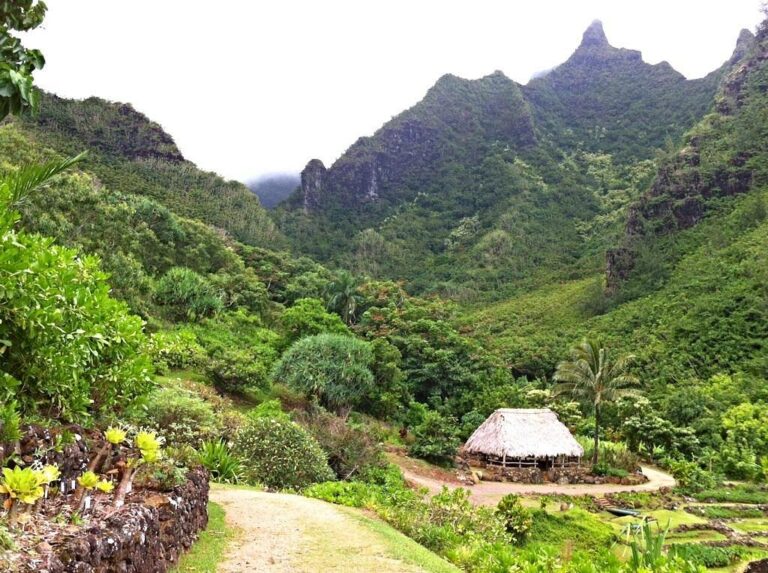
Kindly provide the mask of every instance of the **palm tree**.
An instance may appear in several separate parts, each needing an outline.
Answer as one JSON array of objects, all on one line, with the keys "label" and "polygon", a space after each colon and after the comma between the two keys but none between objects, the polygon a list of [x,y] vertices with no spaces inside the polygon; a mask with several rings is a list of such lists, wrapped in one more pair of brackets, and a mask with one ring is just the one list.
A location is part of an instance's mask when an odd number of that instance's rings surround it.
[{"label": "palm tree", "polygon": [[594,408],[595,424],[593,465],[598,464],[600,416],[601,405],[605,402],[613,402],[624,396],[634,395],[636,392],[626,387],[640,383],[638,379],[627,372],[628,368],[635,359],[633,355],[622,356],[613,361],[609,359],[607,350],[598,339],[584,339],[580,344],[571,349],[571,360],[559,363],[553,379],[558,383],[556,394],[567,394],[577,400]]},{"label": "palm tree", "polygon": [[338,313],[346,324],[349,325],[354,321],[358,303],[362,298],[358,292],[359,282],[349,271],[342,270],[335,275],[334,279],[328,286],[326,292],[328,299],[328,309]]}]

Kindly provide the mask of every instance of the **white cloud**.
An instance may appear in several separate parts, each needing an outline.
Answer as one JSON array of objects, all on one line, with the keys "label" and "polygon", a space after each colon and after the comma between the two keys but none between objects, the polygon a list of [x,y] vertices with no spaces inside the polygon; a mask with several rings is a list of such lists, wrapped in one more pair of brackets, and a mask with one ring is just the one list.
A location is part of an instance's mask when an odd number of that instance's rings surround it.
[{"label": "white cloud", "polygon": [[318,157],[328,165],[360,136],[370,134],[392,116],[417,102],[440,75],[450,73],[474,79],[499,69],[523,84],[536,71],[550,68],[566,59],[579,42],[583,31],[595,17],[601,19],[611,44],[641,50],[647,62],[666,60],[688,77],[704,76],[730,56],[741,28],[753,28],[760,20],[760,0],[650,0],[642,1],[608,0],[516,2],[511,0],[366,2],[358,0],[253,2],[244,0],[48,0],[49,11],[44,28],[29,34],[26,44],[43,49],[48,63],[38,77],[39,86],[63,96],[82,98],[93,95],[131,103],[172,134],[185,156],[205,168],[242,181],[267,172],[300,170],[309,158]]}]

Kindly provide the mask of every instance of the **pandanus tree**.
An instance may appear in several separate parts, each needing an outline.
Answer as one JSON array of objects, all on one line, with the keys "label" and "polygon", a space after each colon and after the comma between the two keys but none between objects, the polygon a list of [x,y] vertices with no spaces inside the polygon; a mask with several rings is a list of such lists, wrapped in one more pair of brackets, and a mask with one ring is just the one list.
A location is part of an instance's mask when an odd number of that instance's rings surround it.
[{"label": "pandanus tree", "polygon": [[613,402],[622,397],[637,394],[629,387],[639,383],[638,379],[627,371],[636,357],[629,355],[621,356],[612,360],[607,350],[598,339],[586,339],[571,349],[571,359],[558,364],[554,377],[557,384],[556,395],[567,395],[587,406],[593,411],[595,419],[594,436],[594,450],[592,460],[593,465],[597,465],[599,458],[599,436],[601,407],[606,402]]}]

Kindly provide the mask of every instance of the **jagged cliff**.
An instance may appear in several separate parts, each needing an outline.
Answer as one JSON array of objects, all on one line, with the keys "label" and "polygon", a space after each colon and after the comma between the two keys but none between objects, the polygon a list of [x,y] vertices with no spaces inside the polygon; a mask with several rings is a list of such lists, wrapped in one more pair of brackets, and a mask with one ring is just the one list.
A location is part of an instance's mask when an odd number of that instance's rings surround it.
[{"label": "jagged cliff", "polygon": [[600,21],[594,21],[584,33],[581,44],[567,61],[544,75],[531,80],[523,90],[535,114],[537,124],[558,147],[567,149],[582,148],[592,151],[612,153],[621,161],[630,161],[653,156],[654,150],[662,146],[667,138],[676,139],[701,116],[711,104],[718,81],[729,64],[725,64],[702,79],[688,80],[665,62],[653,65],[644,62],[639,51],[610,46]]},{"label": "jagged cliff", "polygon": [[452,161],[475,162],[481,158],[491,143],[499,142],[517,149],[536,144],[536,136],[532,117],[519,86],[499,71],[478,80],[465,80],[448,74],[440,78],[420,103],[390,121],[372,136],[360,138],[329,170],[317,159],[310,160],[303,172],[300,205],[306,211],[322,210],[326,205],[339,204],[351,207],[378,200],[405,199],[399,195],[407,185],[414,189],[424,182],[424,171],[432,172],[441,165]]}]

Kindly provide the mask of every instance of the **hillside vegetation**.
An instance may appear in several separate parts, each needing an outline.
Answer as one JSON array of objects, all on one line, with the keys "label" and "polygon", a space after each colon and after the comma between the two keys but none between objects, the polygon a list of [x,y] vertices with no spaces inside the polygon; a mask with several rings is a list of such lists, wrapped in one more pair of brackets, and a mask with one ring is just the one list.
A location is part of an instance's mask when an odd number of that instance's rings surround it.
[{"label": "hillside vegetation", "polygon": [[603,268],[603,252],[620,236],[628,205],[646,189],[661,151],[676,146],[682,135],[710,109],[720,79],[746,53],[755,38],[745,31],[732,58],[702,80],[687,80],[665,63],[651,65],[643,62],[639,52],[611,47],[598,21],[585,32],[582,43],[565,63],[522,87],[498,72],[478,80],[464,80],[451,75],[442,77],[420,102],[387,123],[371,137],[361,138],[328,169],[313,160],[304,171],[302,189],[276,211],[275,220],[296,250],[376,278],[405,279],[410,293],[436,292],[463,301],[498,299],[559,279],[586,276]]}]

